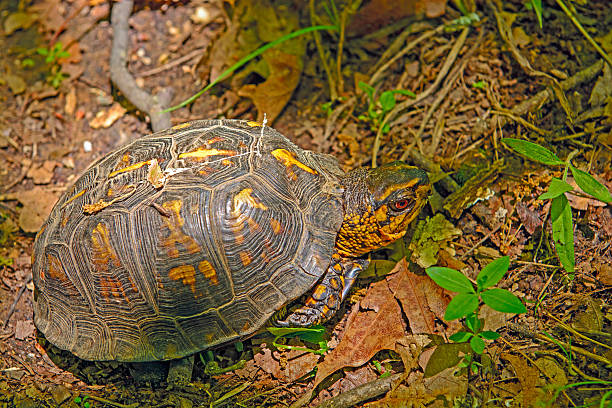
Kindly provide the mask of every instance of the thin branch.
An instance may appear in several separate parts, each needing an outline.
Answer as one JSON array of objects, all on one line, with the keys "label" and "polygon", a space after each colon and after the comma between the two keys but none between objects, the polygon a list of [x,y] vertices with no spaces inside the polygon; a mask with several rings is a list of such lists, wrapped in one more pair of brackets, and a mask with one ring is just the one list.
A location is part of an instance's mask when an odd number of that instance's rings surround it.
[{"label": "thin branch", "polygon": [[163,112],[164,107],[170,103],[172,91],[168,88],[162,90],[159,94],[152,96],[147,92],[138,87],[133,77],[127,68],[127,51],[129,47],[129,17],[132,11],[133,5],[133,0],[123,0],[113,5],[111,16],[111,23],[113,30],[113,39],[110,60],[110,72],[111,80],[128,99],[140,110],[145,113],[150,117],[153,130],[158,131],[165,129],[171,126],[170,114]]}]

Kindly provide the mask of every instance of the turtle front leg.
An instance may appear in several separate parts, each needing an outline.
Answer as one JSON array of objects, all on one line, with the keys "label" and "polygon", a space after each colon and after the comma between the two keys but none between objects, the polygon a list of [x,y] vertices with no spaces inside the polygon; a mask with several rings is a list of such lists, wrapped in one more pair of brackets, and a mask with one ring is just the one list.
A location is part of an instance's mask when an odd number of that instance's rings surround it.
[{"label": "turtle front leg", "polygon": [[336,313],[349,291],[357,276],[369,264],[369,260],[358,258],[343,258],[335,253],[332,259],[332,263],[320,283],[316,285],[312,293],[305,302],[303,306],[292,312],[285,320],[273,322],[276,326],[285,327],[305,327],[321,323],[329,319]]}]

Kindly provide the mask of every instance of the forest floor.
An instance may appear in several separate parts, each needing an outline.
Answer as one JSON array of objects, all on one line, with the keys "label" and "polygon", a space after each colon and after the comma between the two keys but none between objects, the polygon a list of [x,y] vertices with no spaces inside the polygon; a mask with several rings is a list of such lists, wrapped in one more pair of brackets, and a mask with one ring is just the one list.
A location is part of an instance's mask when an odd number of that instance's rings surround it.
[{"label": "forest floor", "polygon": [[[603,49],[600,54],[556,2],[544,5],[541,29],[535,12],[519,1],[478,3],[478,18],[463,16],[450,3],[415,1],[387,10],[384,1],[372,0],[355,13],[326,13],[321,1],[311,13],[306,2],[273,2],[139,1],[129,20],[127,66],[137,84],[152,95],[172,89],[172,106],[184,101],[258,47],[305,26],[337,23],[341,29],[296,37],[251,60],[190,105],[170,112],[171,125],[202,118],[265,120],[302,148],[336,156],[346,170],[402,159],[426,169],[435,183],[433,196],[406,240],[373,255],[373,265],[363,274],[336,317],[326,324],[328,351],[321,354],[275,347],[270,333],[217,349],[212,357],[222,368],[246,358],[241,369],[210,377],[205,372],[205,357],[196,357],[193,382],[187,386],[135,384],[123,363],[87,362],[57,354],[38,336],[33,321],[32,251],[35,236],[56,202],[91,162],[153,129],[147,112],[111,82],[110,60],[113,34],[109,13],[116,3],[97,0],[0,1],[0,48],[3,62],[0,71],[0,406],[35,407],[349,406],[440,406],[445,399],[458,406],[612,406],[612,312],[610,307],[612,280],[612,210],[604,189],[612,190],[612,69],[601,56],[612,53],[612,8],[607,0],[573,4],[578,21]],[[458,269],[474,283],[482,267],[504,256],[510,256],[510,270],[496,286],[511,291],[527,308],[526,314],[502,313],[483,306],[479,308],[484,330],[500,333],[478,353],[467,343],[449,341],[451,335],[472,325],[464,320],[444,321],[444,313],[454,293],[436,286],[424,271],[434,265]],[[551,150],[563,163],[545,165],[516,154],[501,138],[528,140]],[[575,188],[551,199],[538,199],[561,180]],[[558,216],[561,197],[567,197],[569,220]],[[580,192],[595,179],[604,190]],[[410,14],[427,3],[426,17]]]}]

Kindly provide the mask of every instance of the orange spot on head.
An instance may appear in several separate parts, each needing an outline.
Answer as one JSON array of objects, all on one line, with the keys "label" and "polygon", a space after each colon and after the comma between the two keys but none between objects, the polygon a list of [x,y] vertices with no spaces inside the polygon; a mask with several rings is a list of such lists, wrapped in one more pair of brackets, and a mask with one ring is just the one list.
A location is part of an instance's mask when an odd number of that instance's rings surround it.
[{"label": "orange spot on head", "polygon": [[288,169],[294,165],[303,170],[309,173],[317,175],[318,171],[312,169],[301,162],[295,157],[295,154],[285,149],[276,149],[271,152],[272,155]]},{"label": "orange spot on head", "polygon": [[217,274],[214,268],[210,262],[206,260],[199,262],[198,267],[199,271],[204,275],[204,277],[210,280],[211,284],[215,285],[219,284]]},{"label": "orange spot on head", "polygon": [[168,273],[169,277],[174,280],[181,280],[184,285],[189,285],[193,294],[195,294],[195,268],[191,265],[182,265],[172,268]]}]

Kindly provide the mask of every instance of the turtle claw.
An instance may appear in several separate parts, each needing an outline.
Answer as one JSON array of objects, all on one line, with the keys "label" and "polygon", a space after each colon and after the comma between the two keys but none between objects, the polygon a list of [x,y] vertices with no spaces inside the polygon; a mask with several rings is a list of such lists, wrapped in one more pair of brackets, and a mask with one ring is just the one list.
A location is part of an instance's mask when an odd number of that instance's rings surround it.
[{"label": "turtle claw", "polygon": [[291,314],[284,320],[275,322],[275,325],[279,327],[306,327],[314,325],[320,323],[322,319],[322,312],[318,309],[307,307],[303,307],[296,310]]}]

